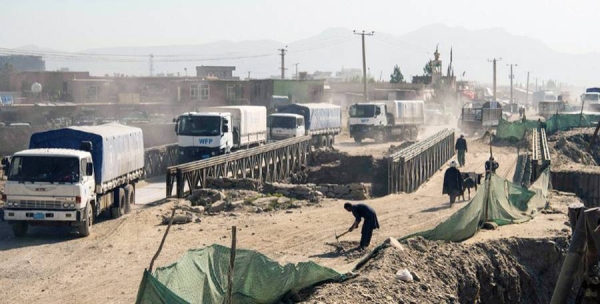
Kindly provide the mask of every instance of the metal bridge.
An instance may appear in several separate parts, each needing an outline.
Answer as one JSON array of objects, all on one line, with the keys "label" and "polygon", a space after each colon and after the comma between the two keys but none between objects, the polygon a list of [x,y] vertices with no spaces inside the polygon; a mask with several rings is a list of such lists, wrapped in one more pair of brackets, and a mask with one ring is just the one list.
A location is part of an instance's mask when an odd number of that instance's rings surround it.
[{"label": "metal bridge", "polygon": [[388,169],[388,194],[403,192],[409,193],[415,191],[425,182],[454,155],[454,129],[445,129],[430,137],[392,154],[387,157]]},{"label": "metal bridge", "polygon": [[[311,135],[284,140],[249,149],[194,162],[168,167],[166,171],[166,197],[173,197],[182,198],[195,189],[206,187],[207,178],[229,177],[234,178],[250,178],[268,182],[280,181],[307,166],[308,156],[310,149]],[[172,190],[176,190],[174,195]]]}]

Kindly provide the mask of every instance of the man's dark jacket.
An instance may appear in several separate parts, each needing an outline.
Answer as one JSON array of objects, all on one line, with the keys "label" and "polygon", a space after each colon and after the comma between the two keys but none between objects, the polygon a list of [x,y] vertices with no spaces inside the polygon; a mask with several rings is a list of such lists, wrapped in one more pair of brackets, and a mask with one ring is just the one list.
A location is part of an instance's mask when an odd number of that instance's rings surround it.
[{"label": "man's dark jacket", "polygon": [[442,194],[458,194],[462,192],[463,186],[463,182],[460,171],[456,167],[451,167],[446,170],[444,177],[443,190]]}]

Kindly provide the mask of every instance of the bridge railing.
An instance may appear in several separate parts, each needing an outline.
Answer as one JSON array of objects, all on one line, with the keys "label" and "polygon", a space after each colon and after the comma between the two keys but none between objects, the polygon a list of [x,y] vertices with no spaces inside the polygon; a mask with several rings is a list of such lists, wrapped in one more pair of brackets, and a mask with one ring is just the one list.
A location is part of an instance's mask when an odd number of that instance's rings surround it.
[{"label": "bridge railing", "polygon": [[207,159],[169,167],[166,174],[166,197],[174,197],[183,198],[194,189],[206,187],[207,178],[229,177],[234,178],[251,178],[269,182],[279,181],[288,177],[291,173],[296,172],[307,166],[308,156],[310,149],[311,136],[303,136],[270,143],[265,145]]},{"label": "bridge railing", "polygon": [[551,159],[549,148],[548,146],[546,133],[545,129],[541,129],[533,128],[532,133],[530,146],[531,152],[531,167],[531,181],[535,181],[544,170],[550,165]]},{"label": "bridge railing", "polygon": [[144,174],[145,178],[149,178],[159,176],[165,174],[167,168],[171,166],[176,165],[178,161],[177,148],[177,144],[171,144],[169,145],[157,146],[146,149],[144,155],[145,158],[144,163]]},{"label": "bridge railing", "polygon": [[388,194],[403,192],[409,193],[415,191],[425,182],[454,155],[454,129],[445,129],[428,138],[418,142],[404,149],[389,155],[387,158],[388,168]]}]

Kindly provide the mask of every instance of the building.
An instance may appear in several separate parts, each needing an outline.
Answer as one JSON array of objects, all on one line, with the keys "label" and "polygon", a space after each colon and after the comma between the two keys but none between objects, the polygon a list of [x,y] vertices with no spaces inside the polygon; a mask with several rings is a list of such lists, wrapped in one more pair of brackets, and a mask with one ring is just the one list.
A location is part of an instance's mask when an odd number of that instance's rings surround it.
[{"label": "building", "polygon": [[7,55],[5,56],[0,56],[0,67],[4,67],[6,65],[10,65],[13,72],[18,72],[41,71],[45,71],[45,62],[41,56],[15,55]]},{"label": "building", "polygon": [[[11,73],[9,76],[9,87],[7,88],[9,91],[20,92],[23,98],[21,103],[32,103],[40,100],[55,101],[59,100],[64,101],[72,101],[68,94],[69,93],[68,82],[75,79],[89,79],[90,77],[89,72],[71,72],[49,71],[39,71],[37,72],[21,72]],[[31,88],[34,83],[39,83],[42,87],[42,91],[40,95],[31,93]]]},{"label": "building", "polygon": [[213,78],[225,80],[239,80],[239,77],[233,77],[233,71],[237,68],[234,66],[197,66],[196,69],[196,77]]}]

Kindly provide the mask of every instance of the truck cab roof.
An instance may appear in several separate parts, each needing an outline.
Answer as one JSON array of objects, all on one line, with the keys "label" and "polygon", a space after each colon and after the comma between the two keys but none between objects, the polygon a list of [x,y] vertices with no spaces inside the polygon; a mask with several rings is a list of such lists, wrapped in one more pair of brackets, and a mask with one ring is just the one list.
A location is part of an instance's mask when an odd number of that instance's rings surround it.
[{"label": "truck cab roof", "polygon": [[268,116],[286,117],[297,118],[303,118],[303,116],[297,114],[283,113],[274,113]]},{"label": "truck cab roof", "polygon": [[230,113],[228,112],[187,112],[180,115],[181,116],[206,116],[221,117],[225,115],[225,114],[230,115]]},{"label": "truck cab roof", "polygon": [[43,148],[41,149],[30,149],[17,152],[13,156],[42,156],[65,157],[72,157],[83,158],[88,157],[91,153],[84,151],[71,149],[51,148]]}]

